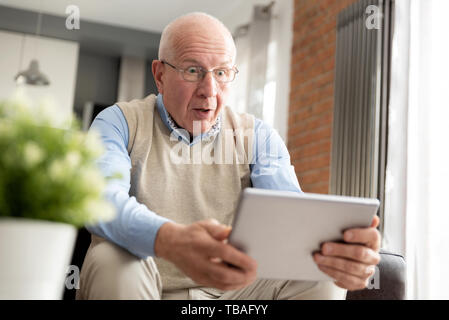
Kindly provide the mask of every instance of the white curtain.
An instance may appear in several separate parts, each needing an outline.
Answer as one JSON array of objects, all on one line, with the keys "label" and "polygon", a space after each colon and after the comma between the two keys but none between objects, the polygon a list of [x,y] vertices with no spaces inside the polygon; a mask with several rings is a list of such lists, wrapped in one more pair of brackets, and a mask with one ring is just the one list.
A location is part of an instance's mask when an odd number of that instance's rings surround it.
[{"label": "white curtain", "polygon": [[389,117],[389,137],[387,175],[385,225],[385,246],[405,255],[407,266],[407,299],[449,299],[449,278],[446,273],[449,268],[449,210],[447,206],[449,174],[449,101],[447,95],[449,91],[449,39],[446,32],[447,15],[449,11],[449,0],[397,0],[396,5],[396,18],[392,62],[392,81]]},{"label": "white curtain", "polygon": [[231,84],[232,88],[228,103],[235,110],[239,112],[248,112],[265,121],[276,129],[285,141],[287,137],[287,128],[290,82],[290,70],[291,50],[293,34],[293,0],[284,0],[274,2],[269,11],[264,14],[264,9],[268,6],[255,6],[252,21],[235,32],[235,41],[237,49],[237,59],[236,64],[240,72],[235,81]]},{"label": "white curtain", "polygon": [[261,5],[255,5],[252,19],[250,23],[239,30],[235,36],[235,41],[237,49],[237,65],[240,71],[233,88],[234,95],[232,104],[237,107],[239,111],[244,111],[252,114],[258,118],[265,120],[263,116],[264,110],[269,106],[264,106],[265,86],[267,82],[267,69],[270,64],[268,60],[268,49],[270,44],[271,16],[271,10]]},{"label": "white curtain", "polygon": [[234,39],[237,50],[236,64],[239,70],[239,72],[235,79],[231,84],[233,90],[230,90],[230,95],[228,103],[235,111],[240,112],[247,112],[247,103],[248,83],[250,75],[249,69],[250,53],[251,52],[250,47],[249,35],[248,34],[249,25],[247,26],[242,26],[238,33],[236,34]]}]

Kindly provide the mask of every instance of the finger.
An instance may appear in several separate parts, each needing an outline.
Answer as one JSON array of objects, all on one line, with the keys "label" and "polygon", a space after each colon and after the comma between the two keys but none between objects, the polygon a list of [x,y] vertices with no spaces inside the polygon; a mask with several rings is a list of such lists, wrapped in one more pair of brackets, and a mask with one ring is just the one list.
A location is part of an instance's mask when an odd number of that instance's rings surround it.
[{"label": "finger", "polygon": [[334,284],[339,287],[350,291],[361,290],[365,289],[367,286],[369,284],[366,284],[366,286],[361,288],[348,288],[347,285],[341,282],[337,281],[335,281]]},{"label": "finger", "polygon": [[208,266],[207,270],[207,274],[214,283],[227,286],[228,289],[230,285],[231,286],[240,287],[247,284],[251,283],[255,278],[255,274],[249,273],[242,270],[233,268],[226,265],[222,263],[213,263]]},{"label": "finger", "polygon": [[220,282],[224,284],[241,284],[245,283],[246,279],[246,273],[240,269],[230,268],[232,267],[227,266],[222,263],[214,263],[210,264],[206,270],[208,275],[216,282]]},{"label": "finger", "polygon": [[[247,284],[243,281],[233,281],[227,279],[231,279],[224,277],[223,274],[218,271],[213,271],[206,267],[200,271],[196,270],[197,272],[190,274],[191,278],[199,285],[209,287],[213,287],[222,290],[232,290],[242,288]],[[227,283],[222,280],[231,281]]]},{"label": "finger", "polygon": [[356,228],[350,229],[345,231],[343,235],[344,240],[349,243],[354,243],[363,244],[367,246],[375,251],[379,251],[380,247],[381,237],[379,231],[375,228]]},{"label": "finger", "polygon": [[232,228],[229,226],[224,225],[219,223],[217,220],[213,219],[207,219],[209,220],[200,221],[199,224],[204,227],[209,234],[215,239],[219,241],[222,241],[226,239],[229,235]]},{"label": "finger", "polygon": [[341,288],[346,289],[348,289],[344,286],[345,285],[338,281],[333,282],[336,283],[334,284]]},{"label": "finger", "polygon": [[365,288],[368,284],[368,279],[364,280],[360,278],[347,273],[324,266],[318,265],[319,269],[331,277],[336,280],[336,284],[340,287],[350,290],[360,290]]},{"label": "finger", "polygon": [[379,216],[375,215],[372,222],[370,227],[375,228],[377,228],[379,226],[380,220]]},{"label": "finger", "polygon": [[321,253],[326,256],[330,256],[346,258],[350,259],[357,262],[364,263],[370,265],[377,265],[380,261],[380,257],[379,253],[367,247],[360,245],[347,244],[337,243],[325,243],[322,247]]},{"label": "finger", "polygon": [[217,257],[214,257],[210,258],[210,261],[214,263],[221,263],[222,261],[222,259]]},{"label": "finger", "polygon": [[255,271],[257,267],[256,261],[244,253],[231,246],[230,245],[218,242],[213,245],[208,247],[208,253],[211,258],[215,258],[216,257],[221,259],[224,263],[228,263],[232,265],[245,271]]},{"label": "finger", "polygon": [[340,271],[345,272],[358,277],[364,279],[371,277],[375,272],[375,268],[373,265],[369,265],[362,263],[355,262],[351,260],[335,257],[324,256],[318,253],[314,255],[315,262],[319,265],[329,267]]},{"label": "finger", "polygon": [[221,259],[208,259],[201,255],[200,255],[195,258],[195,265],[189,265],[185,271],[197,284],[205,286],[218,288],[224,290],[229,290],[241,288],[253,277],[251,274],[245,274],[245,272],[239,269],[231,268],[220,262]]}]

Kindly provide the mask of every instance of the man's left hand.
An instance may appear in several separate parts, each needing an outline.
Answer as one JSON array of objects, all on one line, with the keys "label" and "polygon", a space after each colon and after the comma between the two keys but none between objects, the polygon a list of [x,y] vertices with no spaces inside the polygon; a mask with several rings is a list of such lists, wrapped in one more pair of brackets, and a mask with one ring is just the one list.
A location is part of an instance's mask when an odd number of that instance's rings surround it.
[{"label": "man's left hand", "polygon": [[376,228],[379,223],[379,218],[375,216],[371,225],[369,228],[361,228],[349,229],[344,232],[343,238],[346,243],[340,243],[328,242],[323,244],[320,252],[314,254],[314,259],[317,264],[319,269],[334,279],[337,286],[350,290],[360,290],[365,288],[368,284],[369,278],[375,273],[375,267],[380,261],[379,249],[380,249],[381,238],[380,234]]}]

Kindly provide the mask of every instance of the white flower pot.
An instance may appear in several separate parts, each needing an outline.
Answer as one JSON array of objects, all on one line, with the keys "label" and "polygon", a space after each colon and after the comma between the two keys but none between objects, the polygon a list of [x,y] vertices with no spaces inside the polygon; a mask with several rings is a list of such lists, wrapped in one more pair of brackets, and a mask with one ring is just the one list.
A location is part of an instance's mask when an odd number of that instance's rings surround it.
[{"label": "white flower pot", "polygon": [[21,218],[0,218],[0,299],[62,299],[67,269],[70,264],[77,232],[76,228],[68,224]]}]

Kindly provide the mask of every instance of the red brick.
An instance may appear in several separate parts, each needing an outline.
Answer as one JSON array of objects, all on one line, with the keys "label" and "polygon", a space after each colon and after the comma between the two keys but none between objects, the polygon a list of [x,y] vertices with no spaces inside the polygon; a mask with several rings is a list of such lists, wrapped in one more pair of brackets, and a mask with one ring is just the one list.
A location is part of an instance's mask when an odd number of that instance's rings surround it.
[{"label": "red brick", "polygon": [[357,0],[295,0],[292,53],[291,58],[291,70],[290,99],[288,126],[288,146],[302,189],[307,192],[328,193],[333,108],[334,92],[336,33],[337,14]]},{"label": "red brick", "polygon": [[296,136],[300,134],[305,132],[309,132],[319,128],[326,127],[330,126],[332,122],[332,114],[331,110],[329,110],[316,116],[312,116],[305,120],[301,121],[294,126],[290,127],[292,128],[288,130],[290,138],[294,140]]},{"label": "red brick", "polygon": [[314,184],[301,186],[301,187],[304,192],[313,193],[324,194],[328,194],[329,188],[329,183],[317,183],[319,184]]},{"label": "red brick", "polygon": [[330,153],[331,147],[331,143],[330,139],[325,139],[327,140],[322,140],[320,141],[295,148],[296,149],[291,148],[290,154],[291,158],[298,159],[319,155],[325,153]]},{"label": "red brick", "polygon": [[320,183],[327,183],[329,180],[330,175],[329,170],[329,168],[324,168],[326,169],[322,169],[306,172],[308,173],[301,174],[298,179],[301,185],[308,185]]},{"label": "red brick", "polygon": [[305,172],[316,169],[323,168],[329,168],[330,156],[329,154],[321,154],[321,155],[310,157],[305,157],[301,159],[297,160],[292,160],[292,163],[299,172]]},{"label": "red brick", "polygon": [[306,144],[307,144],[330,138],[331,136],[331,125],[327,125],[329,126],[324,126],[312,131],[302,133],[291,140],[291,148],[294,148],[302,146]]}]

